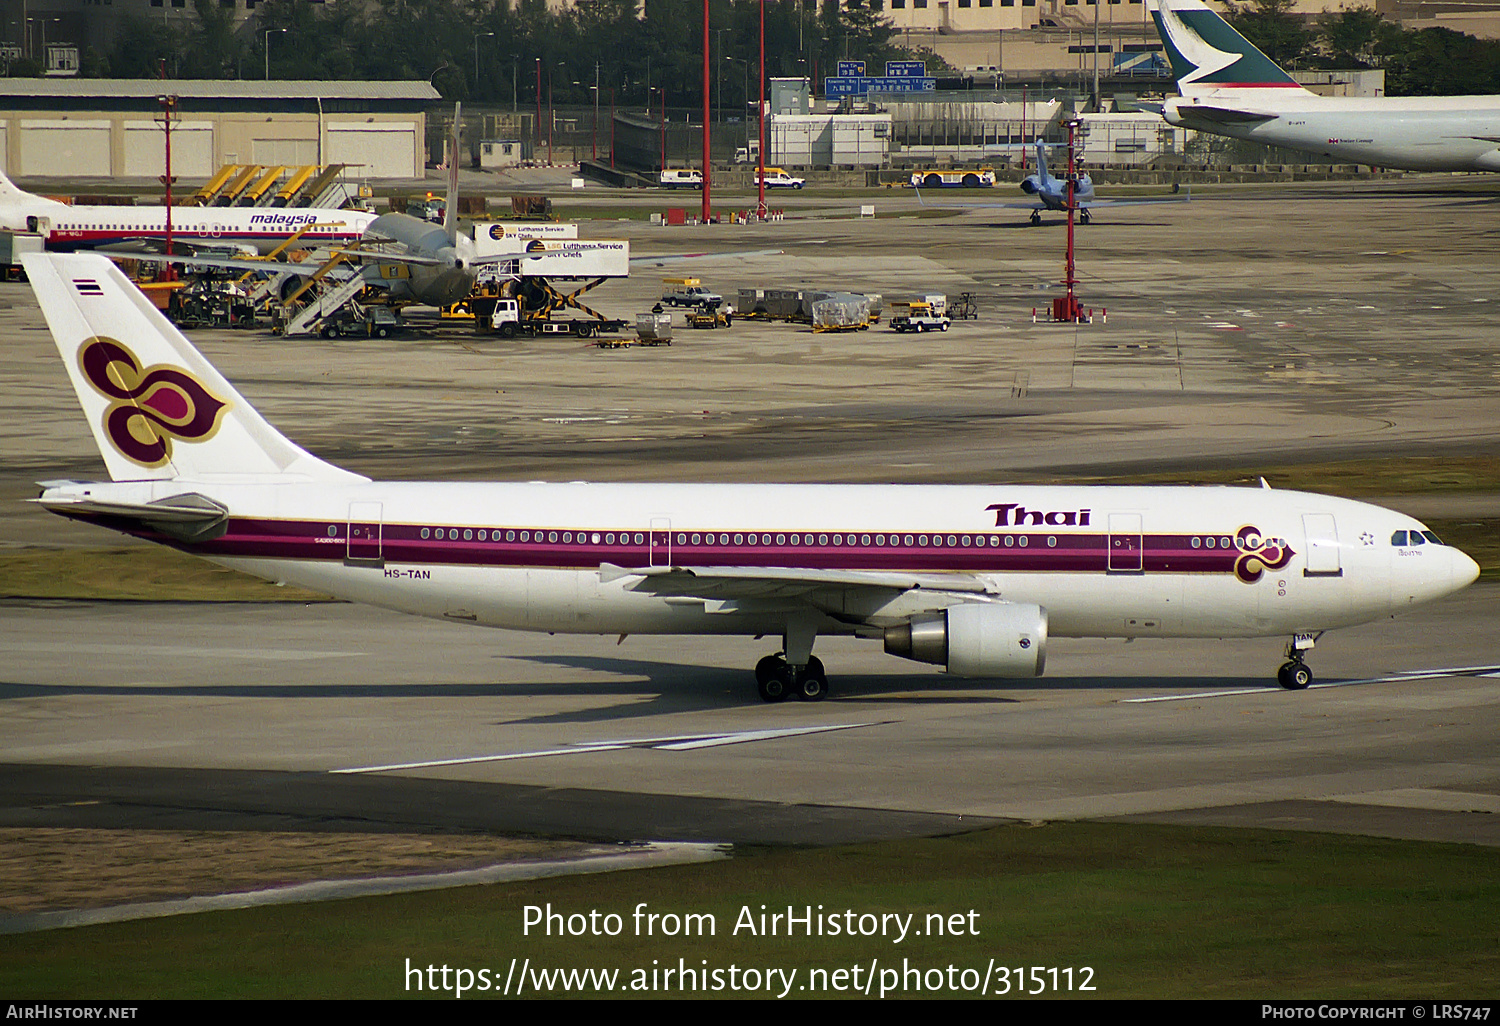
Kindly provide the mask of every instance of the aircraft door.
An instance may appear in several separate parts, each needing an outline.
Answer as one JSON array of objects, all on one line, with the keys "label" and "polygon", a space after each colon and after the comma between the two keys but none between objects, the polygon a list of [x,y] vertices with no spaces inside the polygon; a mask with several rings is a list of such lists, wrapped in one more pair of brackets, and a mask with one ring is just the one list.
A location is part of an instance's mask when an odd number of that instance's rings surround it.
[{"label": "aircraft door", "polygon": [[670,518],[660,517],[652,517],[650,524],[650,566],[671,566],[671,525]]},{"label": "aircraft door", "polygon": [[348,507],[347,562],[363,565],[379,565],[383,561],[382,542],[382,528],[383,510],[382,503],[369,501],[352,501]]},{"label": "aircraft door", "polygon": [[1335,519],[1332,514],[1304,514],[1303,518],[1307,545],[1307,562],[1304,571],[1304,577],[1342,577],[1341,557]]},{"label": "aircraft door", "polygon": [[1109,517],[1108,554],[1108,568],[1109,572],[1138,573],[1143,572],[1142,516],[1134,513],[1110,513]]}]

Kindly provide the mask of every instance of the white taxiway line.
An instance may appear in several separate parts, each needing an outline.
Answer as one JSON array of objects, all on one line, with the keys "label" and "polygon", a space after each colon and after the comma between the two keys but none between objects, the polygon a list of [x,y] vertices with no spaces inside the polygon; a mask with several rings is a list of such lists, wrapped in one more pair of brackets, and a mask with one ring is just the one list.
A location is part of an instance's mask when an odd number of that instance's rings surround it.
[{"label": "white taxiway line", "polygon": [[524,752],[493,754],[448,759],[336,769],[330,770],[330,774],[351,774],[396,771],[577,754],[632,748],[647,748],[670,751],[682,751],[857,728],[874,725],[870,723],[843,724],[684,735],[649,738],[582,742],[564,747]]},{"label": "white taxiway line", "polygon": [[[1307,690],[1314,690],[1372,684],[1391,683],[1401,683],[1454,676],[1469,676],[1500,677],[1500,666],[1475,666],[1469,667],[1404,671],[1390,676],[1318,683],[1311,685]],[[1258,687],[1175,695],[1164,695],[1122,699],[1120,704],[1142,704],[1203,699],[1280,692],[1280,687],[1264,686]]]}]

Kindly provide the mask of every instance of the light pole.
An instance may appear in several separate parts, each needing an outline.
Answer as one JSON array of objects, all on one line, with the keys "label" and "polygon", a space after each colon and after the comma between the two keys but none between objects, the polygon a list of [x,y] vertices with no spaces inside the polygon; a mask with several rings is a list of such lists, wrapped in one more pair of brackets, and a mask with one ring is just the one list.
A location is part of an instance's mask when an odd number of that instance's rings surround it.
[{"label": "light pole", "polygon": [[744,135],[747,160],[749,155],[748,116],[748,72],[750,65],[750,60],[725,56],[724,61],[742,64],[743,77],[742,90],[743,101],[741,105],[741,119],[744,125]]},{"label": "light pole", "polygon": [[757,176],[758,190],[757,217],[763,221],[768,214],[765,199],[765,52],[765,0],[759,0],[759,37],[760,65],[758,84],[758,115],[759,129],[758,172]]},{"label": "light pole", "polygon": [[600,102],[600,88],[598,84],[589,87],[594,95],[594,114],[591,135],[591,145],[592,159],[597,161],[598,126]]},{"label": "light pole", "polygon": [[512,54],[513,102],[513,114],[518,113],[518,67],[520,58],[518,54]]},{"label": "light pole", "polygon": [[480,77],[479,40],[486,37],[493,38],[496,34],[492,31],[483,33],[475,34],[474,39],[475,69],[475,77],[474,82],[477,90]]},{"label": "light pole", "polygon": [[285,33],[289,30],[285,28],[266,29],[264,33],[265,40],[264,44],[265,54],[265,80],[269,82],[269,35],[277,33]]}]

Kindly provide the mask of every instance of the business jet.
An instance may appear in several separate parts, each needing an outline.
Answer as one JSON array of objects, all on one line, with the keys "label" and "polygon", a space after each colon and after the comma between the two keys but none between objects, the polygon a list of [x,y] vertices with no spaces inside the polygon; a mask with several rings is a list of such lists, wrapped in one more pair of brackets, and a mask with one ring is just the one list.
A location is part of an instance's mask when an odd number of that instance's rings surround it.
[{"label": "business jet", "polygon": [[1146,0],[1172,65],[1180,96],[1165,102],[1162,116],[1171,125],[1254,142],[1300,150],[1348,162],[1419,171],[1500,171],[1500,96],[1325,98],[1303,88],[1200,0]]},{"label": "business jet", "polygon": [[1477,578],[1477,564],[1409,516],[1368,504],[1316,494],[1260,488],[377,482],[322,461],[277,432],[107,259],[94,254],[26,254],[26,269],[110,476],[108,481],[46,481],[37,502],[55,513],[163,544],[268,579],[431,618],[517,630],[596,634],[744,635],[781,637],[781,650],[760,660],[755,675],[763,700],[820,699],[829,685],[813,643],[822,634],[881,640],[887,652],[973,678],[1040,676],[1050,637],[1290,637],[1278,679],[1289,690],[1313,681],[1303,655],[1325,630],[1381,619],[1457,591]]},{"label": "business jet", "polygon": [[[924,205],[970,209],[979,208],[1030,209],[1030,225],[1041,225],[1043,211],[1067,212],[1069,206],[1068,177],[1059,178],[1052,175],[1048,169],[1044,143],[1038,142],[1036,146],[1036,171],[1023,179],[1019,187],[1023,192],[1035,197],[1036,202],[1002,202],[998,203],[957,201],[927,204],[917,189],[919,204]],[[1092,222],[1091,208],[1106,206],[1124,206],[1189,201],[1191,197],[1188,191],[1173,196],[1112,199],[1098,199],[1091,178],[1080,170],[1072,176],[1072,205],[1084,225]]]},{"label": "business jet", "polygon": [[[377,215],[352,209],[223,207],[173,207],[171,212],[173,253],[191,254],[206,250],[268,253],[301,230],[309,244],[343,243],[358,240]],[[60,251],[135,248],[134,253],[164,254],[166,239],[166,208],[161,206],[75,206],[25,192],[0,172],[0,229],[41,234],[46,249]]]}]

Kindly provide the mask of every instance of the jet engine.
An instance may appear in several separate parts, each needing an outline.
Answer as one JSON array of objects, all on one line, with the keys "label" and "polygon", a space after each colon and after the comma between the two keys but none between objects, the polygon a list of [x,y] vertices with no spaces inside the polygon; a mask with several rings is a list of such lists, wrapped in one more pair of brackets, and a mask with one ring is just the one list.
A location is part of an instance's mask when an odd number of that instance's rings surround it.
[{"label": "jet engine", "polygon": [[1022,191],[1028,194],[1037,194],[1040,190],[1039,178],[1035,174],[1027,177],[1019,184]]},{"label": "jet engine", "polygon": [[1005,603],[964,603],[933,613],[916,616],[906,623],[884,630],[884,647],[888,654],[944,666],[947,672],[960,676],[1016,678],[1040,676],[1044,671],[1048,623],[1047,612],[1038,605]]}]

